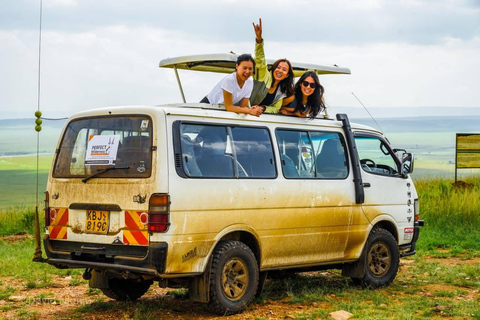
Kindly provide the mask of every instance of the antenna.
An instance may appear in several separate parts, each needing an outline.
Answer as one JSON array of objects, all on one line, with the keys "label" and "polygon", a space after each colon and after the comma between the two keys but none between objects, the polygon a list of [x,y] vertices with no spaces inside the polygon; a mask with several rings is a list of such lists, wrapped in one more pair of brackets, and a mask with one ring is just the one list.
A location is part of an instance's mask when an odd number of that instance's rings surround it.
[{"label": "antenna", "polygon": [[36,118],[35,122],[36,124],[35,129],[37,132],[37,139],[36,162],[36,193],[35,198],[36,202],[35,213],[35,250],[34,254],[33,261],[40,262],[44,261],[42,254],[41,246],[40,241],[40,233],[38,205],[39,178],[39,137],[41,129],[42,119],[41,121],[40,103],[41,71],[40,73],[41,61],[41,57],[42,15],[42,0],[40,0],[39,28],[39,34],[38,65],[38,77],[37,100],[37,110],[35,113]]},{"label": "antenna", "polygon": [[365,106],[356,95],[352,92],[351,92],[352,94],[357,100],[364,108],[367,112],[371,118],[379,128],[382,133],[383,133],[383,129],[381,127],[373,117],[366,107]]}]

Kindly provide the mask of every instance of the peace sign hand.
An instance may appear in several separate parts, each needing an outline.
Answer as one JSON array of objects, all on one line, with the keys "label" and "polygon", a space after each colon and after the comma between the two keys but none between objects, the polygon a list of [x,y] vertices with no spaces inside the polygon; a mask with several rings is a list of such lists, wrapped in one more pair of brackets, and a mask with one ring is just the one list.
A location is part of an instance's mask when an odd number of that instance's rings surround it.
[{"label": "peace sign hand", "polygon": [[257,42],[259,42],[259,44],[262,40],[262,22],[260,17],[259,20],[259,24],[252,23],[254,28],[255,33]]}]

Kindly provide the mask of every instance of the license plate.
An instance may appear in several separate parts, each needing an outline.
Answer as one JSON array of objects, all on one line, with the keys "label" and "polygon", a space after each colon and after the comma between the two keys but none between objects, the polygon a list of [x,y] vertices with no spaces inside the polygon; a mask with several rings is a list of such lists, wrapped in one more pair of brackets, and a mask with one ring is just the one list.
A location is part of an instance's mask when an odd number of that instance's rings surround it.
[{"label": "license plate", "polygon": [[86,217],[85,232],[88,233],[107,234],[109,226],[109,211],[87,210]]}]

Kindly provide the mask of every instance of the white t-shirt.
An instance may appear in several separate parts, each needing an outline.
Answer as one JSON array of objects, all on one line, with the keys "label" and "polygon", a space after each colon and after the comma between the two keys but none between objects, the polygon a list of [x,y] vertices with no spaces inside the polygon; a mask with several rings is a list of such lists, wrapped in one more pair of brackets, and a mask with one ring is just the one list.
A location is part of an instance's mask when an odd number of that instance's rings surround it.
[{"label": "white t-shirt", "polygon": [[250,98],[253,88],[253,80],[251,76],[244,84],[242,88],[239,87],[236,76],[236,72],[233,73],[228,75],[221,80],[212,90],[207,96],[210,104],[224,104],[224,100],[223,91],[224,90],[232,94],[233,104],[236,105],[244,98]]}]

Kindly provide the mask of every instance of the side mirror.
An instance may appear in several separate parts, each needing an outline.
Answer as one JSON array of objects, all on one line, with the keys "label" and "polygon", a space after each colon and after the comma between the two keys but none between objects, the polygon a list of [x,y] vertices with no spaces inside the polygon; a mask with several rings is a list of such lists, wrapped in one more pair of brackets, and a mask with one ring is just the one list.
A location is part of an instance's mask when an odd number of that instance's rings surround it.
[{"label": "side mirror", "polygon": [[404,154],[408,152],[404,149],[400,149],[396,148],[394,149],[393,150],[393,151],[397,157],[401,160],[402,159]]},{"label": "side mirror", "polygon": [[412,173],[414,168],[414,157],[412,153],[404,153],[402,157],[401,171],[402,175],[406,176],[407,175]]}]

